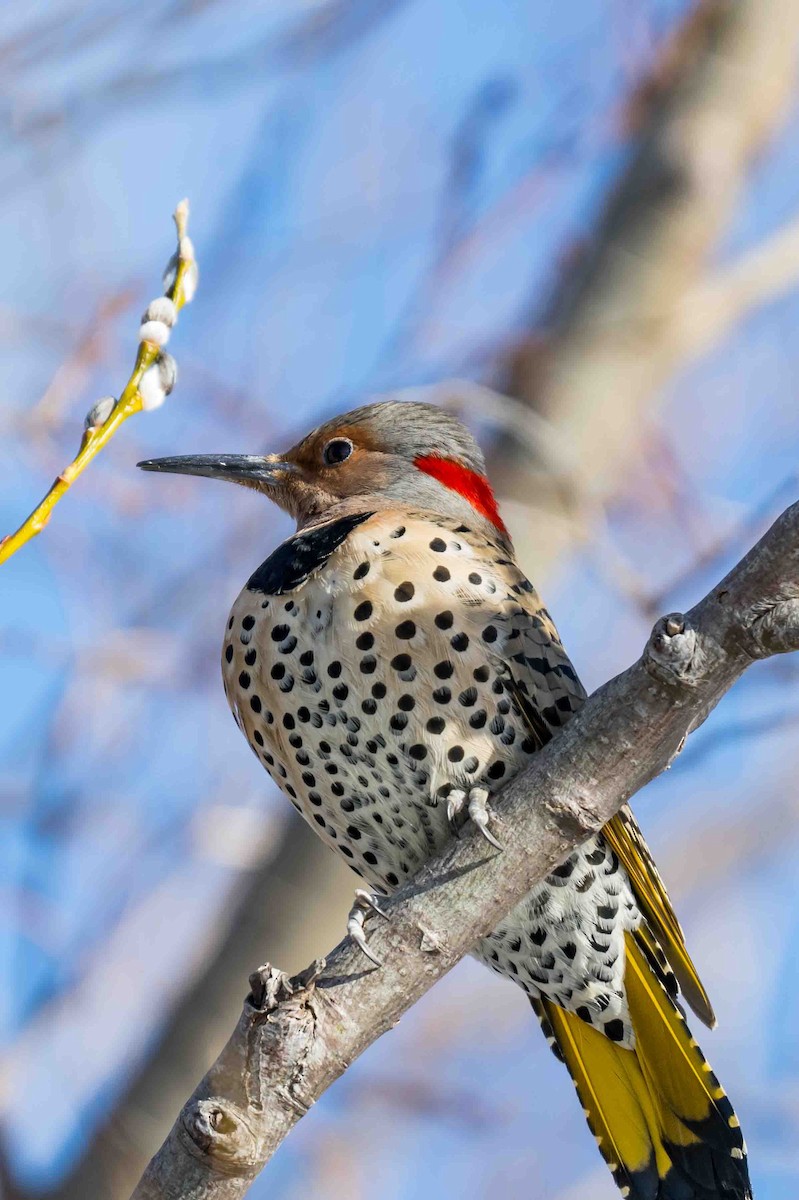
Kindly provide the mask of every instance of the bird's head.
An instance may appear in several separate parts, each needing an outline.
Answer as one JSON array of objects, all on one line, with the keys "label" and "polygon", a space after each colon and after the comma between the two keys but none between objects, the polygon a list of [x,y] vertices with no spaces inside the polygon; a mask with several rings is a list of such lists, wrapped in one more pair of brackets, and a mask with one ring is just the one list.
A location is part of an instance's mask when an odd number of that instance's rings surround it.
[{"label": "bird's head", "polygon": [[356,409],[320,425],[285,453],[277,455],[194,455],[147,460],[137,465],[146,470],[198,475],[235,482],[262,492],[296,519],[300,528],[331,515],[397,506],[486,524],[506,540],[508,536],[486,476],[484,458],[472,434],[458,419],[439,407],[412,401],[385,401]]}]

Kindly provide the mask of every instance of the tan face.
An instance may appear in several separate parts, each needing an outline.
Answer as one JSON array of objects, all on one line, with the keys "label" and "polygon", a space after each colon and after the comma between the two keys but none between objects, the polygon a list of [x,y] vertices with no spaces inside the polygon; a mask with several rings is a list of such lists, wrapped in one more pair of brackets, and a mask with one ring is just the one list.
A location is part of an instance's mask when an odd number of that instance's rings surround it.
[{"label": "tan face", "polygon": [[360,495],[378,493],[403,471],[414,471],[413,465],[399,456],[385,451],[370,438],[368,430],[344,424],[332,430],[328,427],[313,432],[285,454],[282,459],[295,469],[286,479],[287,500],[294,505],[299,500],[306,514],[309,506],[318,511],[334,502]]}]

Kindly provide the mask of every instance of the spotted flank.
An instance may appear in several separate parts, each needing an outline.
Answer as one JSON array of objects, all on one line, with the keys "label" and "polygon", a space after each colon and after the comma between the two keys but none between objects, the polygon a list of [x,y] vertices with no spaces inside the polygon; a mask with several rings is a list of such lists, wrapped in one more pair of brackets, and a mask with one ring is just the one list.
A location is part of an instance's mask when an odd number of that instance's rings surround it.
[{"label": "spotted flank", "polygon": [[[282,545],[252,576],[229,616],[222,658],[225,689],[235,718],[260,761],[306,821],[376,892],[388,894],[405,883],[451,837],[447,809],[458,796],[490,796],[518,772],[578,709],[585,695],[546,609],[519,569],[503,532],[455,518],[386,507],[306,528]],[[588,839],[523,900],[473,951],[476,957],[521,988],[530,999],[552,1048],[570,1070],[587,1117],[620,1190],[634,1200],[746,1200],[750,1195],[743,1141],[733,1110],[689,1033],[675,1000],[678,987],[703,1020],[713,1022],[712,1009],[688,953],[665,890],[632,813],[627,809],[599,835]]]}]

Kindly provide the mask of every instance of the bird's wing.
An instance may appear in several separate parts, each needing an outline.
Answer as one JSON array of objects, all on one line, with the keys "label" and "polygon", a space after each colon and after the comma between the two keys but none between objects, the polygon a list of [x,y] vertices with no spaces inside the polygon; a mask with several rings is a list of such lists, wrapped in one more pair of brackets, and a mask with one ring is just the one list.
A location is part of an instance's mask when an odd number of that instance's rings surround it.
[{"label": "bird's wing", "polygon": [[[543,746],[580,706],[585,698],[585,692],[565,652],[553,622],[529,583],[522,579],[521,590],[509,605],[505,621],[507,631],[503,646],[506,670],[510,673],[512,694],[539,746]],[[704,1023],[713,1028],[716,1020],[709,998],[686,948],[684,936],[660,874],[631,809],[626,804],[603,829],[603,835],[625,868],[640,909],[677,980],[685,1000]]]},{"label": "bird's wing", "polygon": [[626,870],[640,909],[653,932],[679,984],[683,997],[702,1022],[712,1028],[717,1022],[710,1000],[687,950],[683,932],[675,913],[661,876],[629,806],[625,805],[602,830],[604,836]]}]

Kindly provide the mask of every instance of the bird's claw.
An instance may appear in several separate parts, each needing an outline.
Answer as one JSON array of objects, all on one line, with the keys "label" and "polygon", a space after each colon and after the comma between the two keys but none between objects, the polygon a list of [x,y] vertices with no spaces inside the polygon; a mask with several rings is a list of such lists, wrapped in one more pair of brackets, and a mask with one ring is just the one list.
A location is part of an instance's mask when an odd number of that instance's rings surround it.
[{"label": "bird's claw", "polygon": [[461,818],[466,806],[467,796],[466,792],[462,789],[454,789],[449,792],[447,799],[447,818],[449,826],[454,836],[460,837]]},{"label": "bird's claw", "polygon": [[386,920],[390,917],[378,904],[374,896],[364,889],[356,889],[354,901],[349,913],[347,925],[347,932],[349,936],[367,958],[378,966],[382,966],[382,962],[370,949],[366,940],[364,924],[368,916],[374,913]]},{"label": "bird's claw", "polygon": [[489,825],[491,814],[488,804],[489,791],[484,788],[474,788],[469,792],[468,807],[468,813],[472,821],[484,837],[492,846],[501,851],[503,847],[490,830]]},{"label": "bird's claw", "polygon": [[498,850],[504,849],[489,829],[491,812],[488,806],[489,790],[481,787],[473,787],[468,792],[463,789],[454,789],[449,792],[447,799],[447,818],[451,831],[456,837],[460,837],[461,828],[467,814],[486,840]]}]

